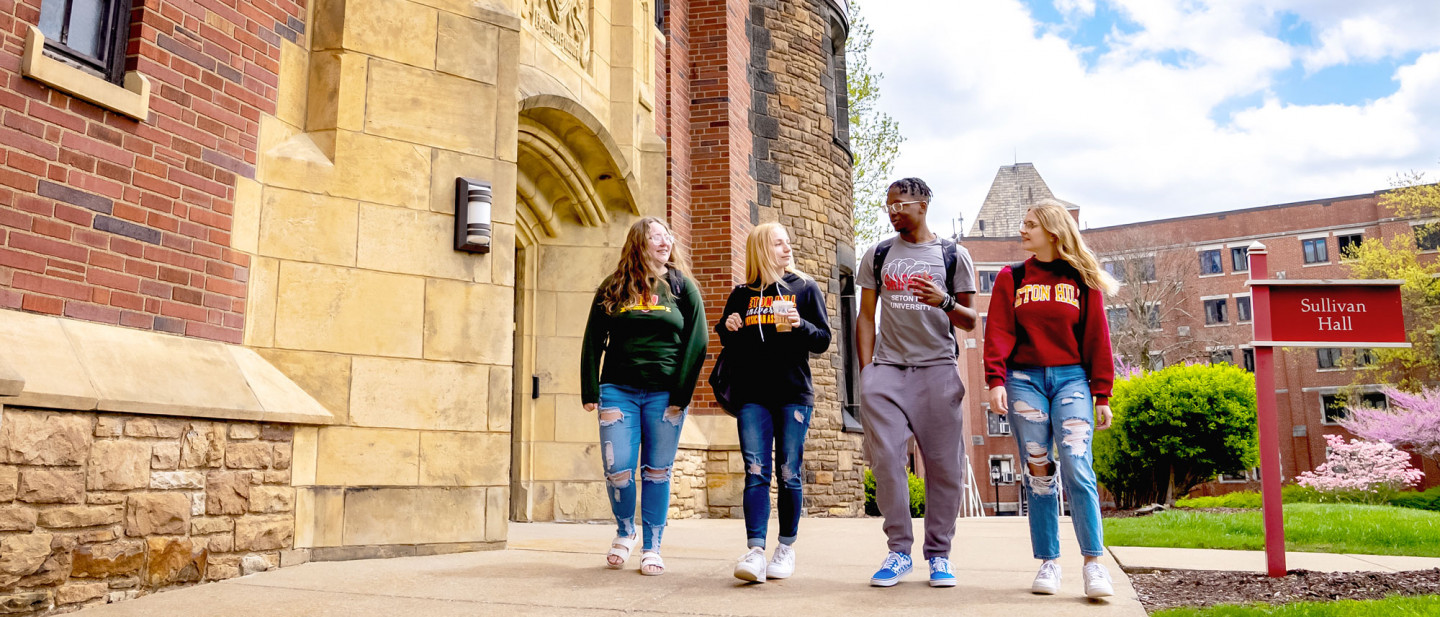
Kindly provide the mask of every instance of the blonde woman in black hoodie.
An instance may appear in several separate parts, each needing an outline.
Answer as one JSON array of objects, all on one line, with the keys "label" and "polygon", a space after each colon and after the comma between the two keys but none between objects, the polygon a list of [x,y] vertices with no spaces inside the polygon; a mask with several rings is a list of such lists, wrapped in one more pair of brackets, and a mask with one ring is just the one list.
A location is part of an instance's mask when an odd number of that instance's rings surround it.
[{"label": "blonde woman in black hoodie", "polygon": [[[803,447],[813,407],[813,392],[809,361],[810,354],[827,351],[831,338],[823,292],[812,278],[795,269],[788,232],[776,222],[756,226],[748,237],[746,255],[746,284],[734,288],[715,329],[727,353],[729,378],[737,413],[740,442],[746,466],[746,481],[743,495],[748,551],[739,559],[733,574],[742,580],[759,582],[790,577],[795,567],[794,543],[802,506]],[[770,509],[772,451],[774,468],[778,468],[779,545],[767,565],[764,553]]]}]

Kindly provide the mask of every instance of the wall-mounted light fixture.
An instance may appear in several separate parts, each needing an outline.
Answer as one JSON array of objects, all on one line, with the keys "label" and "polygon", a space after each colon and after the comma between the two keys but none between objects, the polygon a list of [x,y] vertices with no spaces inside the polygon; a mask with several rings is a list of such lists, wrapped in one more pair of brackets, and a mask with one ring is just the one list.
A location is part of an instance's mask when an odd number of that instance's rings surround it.
[{"label": "wall-mounted light fixture", "polygon": [[488,182],[458,177],[456,181],[455,202],[455,250],[482,253],[488,253],[491,248],[491,223],[492,185]]}]

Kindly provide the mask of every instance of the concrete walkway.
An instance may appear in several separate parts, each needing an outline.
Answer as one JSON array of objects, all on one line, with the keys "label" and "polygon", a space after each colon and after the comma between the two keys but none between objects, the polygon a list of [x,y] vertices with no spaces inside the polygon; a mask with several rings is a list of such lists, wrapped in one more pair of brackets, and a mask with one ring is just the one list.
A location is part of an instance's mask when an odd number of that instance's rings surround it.
[{"label": "concrete walkway", "polygon": [[[1160,570],[1217,570],[1248,571],[1262,573],[1267,571],[1265,552],[1261,551],[1135,547],[1109,547],[1110,552],[1121,565],[1132,572]],[[1361,571],[1392,572],[1440,568],[1440,558],[1374,555],[1286,552],[1286,569],[1302,569],[1320,572],[1357,572]]]},{"label": "concrete walkway", "polygon": [[638,552],[621,572],[603,568],[603,553],[613,536],[613,525],[511,524],[509,548],[503,551],[362,561],[316,563],[163,593],[79,612],[85,617],[192,615],[227,617],[313,616],[317,617],[527,615],[565,616],[598,615],[728,615],[788,617],[862,615],[960,615],[978,617],[1028,615],[1106,617],[1144,617],[1145,613],[1128,581],[1112,559],[1104,558],[1115,579],[1116,596],[1103,602],[1082,597],[1078,549],[1069,525],[1062,525],[1064,583],[1058,596],[1034,596],[1027,591],[1038,563],[1031,558],[1025,518],[960,519],[953,559],[960,585],[949,589],[928,588],[924,562],[901,585],[886,589],[868,587],[868,579],[887,553],[879,519],[805,519],[802,523],[796,576],[785,581],[746,585],[731,576],[734,561],[744,550],[743,523],[735,520],[693,520],[673,522],[666,533],[667,574],[656,578],[638,575]]}]

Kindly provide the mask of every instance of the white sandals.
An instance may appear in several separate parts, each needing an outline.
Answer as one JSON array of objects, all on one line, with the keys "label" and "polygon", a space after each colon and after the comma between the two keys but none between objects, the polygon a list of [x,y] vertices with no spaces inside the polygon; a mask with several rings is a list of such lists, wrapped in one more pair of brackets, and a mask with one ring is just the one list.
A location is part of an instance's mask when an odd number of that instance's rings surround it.
[{"label": "white sandals", "polygon": [[[639,534],[628,537],[617,536],[612,543],[612,547],[607,554],[607,567],[610,569],[619,569],[623,567],[625,563],[631,555],[639,539]],[[612,556],[618,558],[618,562],[611,561]]]},{"label": "white sandals", "polygon": [[653,576],[657,576],[663,574],[665,570],[665,565],[659,553],[652,551],[643,551],[639,570],[642,575]]}]

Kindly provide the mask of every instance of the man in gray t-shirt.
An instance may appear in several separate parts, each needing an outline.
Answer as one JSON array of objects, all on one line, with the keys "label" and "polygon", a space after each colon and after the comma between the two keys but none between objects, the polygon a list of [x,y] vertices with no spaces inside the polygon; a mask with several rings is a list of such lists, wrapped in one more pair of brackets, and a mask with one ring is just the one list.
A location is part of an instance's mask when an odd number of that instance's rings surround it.
[{"label": "man in gray t-shirt", "polygon": [[[912,569],[911,548],[914,540],[910,520],[907,465],[909,437],[915,437],[925,464],[926,498],[924,554],[929,562],[931,587],[950,587],[957,584],[948,559],[966,476],[961,405],[964,389],[956,364],[956,341],[952,328],[973,329],[978,315],[970,307],[975,290],[973,265],[967,250],[931,233],[925,219],[932,192],[919,178],[906,178],[891,184],[886,198],[889,218],[898,235],[881,243],[887,246],[881,265],[879,282],[874,279],[875,248],[868,250],[861,262],[858,282],[863,291],[856,334],[861,370],[861,419],[865,430],[864,445],[876,482],[876,501],[882,513],[890,554],[871,580],[872,586],[891,587]],[[945,252],[954,247],[954,274],[946,281]],[[876,304],[881,306],[877,342]]]},{"label": "man in gray t-shirt", "polygon": [[919,300],[909,288],[913,278],[922,277],[946,288],[953,294],[971,294],[975,292],[973,265],[967,249],[957,245],[954,275],[947,285],[943,283],[946,272],[941,238],[935,237],[926,242],[912,243],[897,235],[892,241],[881,268],[882,282],[874,281],[874,246],[863,255],[857,284],[864,289],[878,291],[881,312],[878,336],[874,350],[874,363],[918,367],[946,364],[954,366],[956,359],[956,346],[952,324],[946,313]]}]

